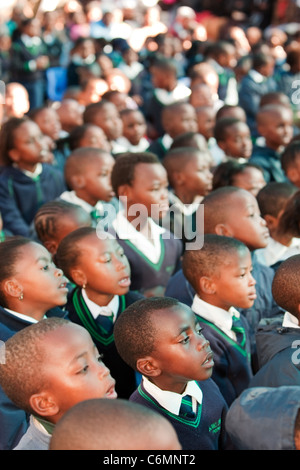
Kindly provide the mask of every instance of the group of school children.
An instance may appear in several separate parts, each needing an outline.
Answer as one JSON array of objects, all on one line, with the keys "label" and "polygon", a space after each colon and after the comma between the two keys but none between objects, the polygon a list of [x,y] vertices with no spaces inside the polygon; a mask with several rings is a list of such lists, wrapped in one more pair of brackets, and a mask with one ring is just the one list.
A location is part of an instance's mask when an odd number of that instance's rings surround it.
[{"label": "group of school children", "polygon": [[[255,25],[235,25],[228,21],[213,40],[200,19],[202,13],[187,7],[161,5],[171,22],[155,32],[140,28],[145,36],[140,48],[131,36],[99,40],[96,34],[113,34],[114,18],[108,8],[99,21],[88,20],[88,2],[78,2],[78,10],[66,13],[69,22],[63,32],[73,46],[67,68],[68,83],[61,100],[51,101],[45,90],[45,71],[58,48],[57,60],[66,52],[58,34],[55,42],[46,25],[53,15],[13,18],[6,23],[16,59],[8,75],[0,132],[0,450],[300,450],[300,357],[299,350],[300,314],[300,170],[299,107],[286,88],[300,75],[300,50],[299,31],[292,33],[269,26],[266,34]],[[40,46],[52,44],[52,56]],[[119,74],[121,85],[111,79]]]}]

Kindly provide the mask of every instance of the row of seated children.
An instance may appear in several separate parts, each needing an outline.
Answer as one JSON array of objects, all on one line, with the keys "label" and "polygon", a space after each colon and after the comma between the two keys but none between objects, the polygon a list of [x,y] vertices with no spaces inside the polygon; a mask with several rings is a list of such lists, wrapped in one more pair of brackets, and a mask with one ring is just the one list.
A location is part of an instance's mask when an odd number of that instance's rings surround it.
[{"label": "row of seated children", "polygon": [[[251,275],[250,277],[250,286],[252,286],[252,290],[253,288],[253,284],[254,286],[255,282],[252,277]],[[251,296],[252,294],[252,300],[254,300],[253,295],[254,295],[253,289],[252,291]],[[224,237],[221,237],[221,240],[225,242],[225,238],[226,237],[222,238]],[[249,266],[248,267],[250,270]],[[250,255],[249,256],[250,258]]]}]

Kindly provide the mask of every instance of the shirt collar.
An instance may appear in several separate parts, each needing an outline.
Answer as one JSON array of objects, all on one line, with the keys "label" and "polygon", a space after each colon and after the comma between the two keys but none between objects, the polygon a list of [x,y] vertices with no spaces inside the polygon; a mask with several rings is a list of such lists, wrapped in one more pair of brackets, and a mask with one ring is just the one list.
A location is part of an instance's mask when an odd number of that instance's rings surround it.
[{"label": "shirt collar", "polygon": [[96,319],[99,314],[105,315],[108,316],[107,310],[105,309],[109,309],[113,312],[114,316],[114,320],[116,318],[119,307],[119,296],[117,295],[114,296],[107,306],[100,306],[96,304],[96,303],[89,299],[84,289],[82,289],[82,295],[87,306],[93,317]]},{"label": "shirt collar", "polygon": [[249,72],[249,76],[257,83],[261,83],[266,80],[266,77],[257,71],[253,69],[252,68]]},{"label": "shirt collar", "polygon": [[12,165],[14,166],[14,167],[19,169],[23,173],[30,178],[33,179],[37,178],[42,172],[43,171],[43,167],[41,163],[37,163],[35,170],[33,172],[23,169],[19,168],[17,164]]},{"label": "shirt collar", "polygon": [[185,390],[182,395],[174,392],[163,390],[158,387],[150,381],[147,377],[143,376],[143,385],[145,389],[163,408],[172,413],[178,416],[180,408],[182,399],[185,395],[189,395],[193,397],[193,402],[201,404],[203,396],[202,391],[196,381],[192,381],[188,382]]},{"label": "shirt collar", "polygon": [[74,190],[70,191],[66,191],[60,195],[60,198],[66,201],[74,204],[79,205],[89,213],[96,208],[102,215],[103,211],[103,205],[101,201],[98,201],[95,206],[90,205],[90,204],[77,196]]},{"label": "shirt collar", "polygon": [[283,319],[282,325],[283,327],[294,328],[300,328],[299,322],[297,318],[295,316],[288,312],[285,312]]},{"label": "shirt collar", "polygon": [[6,311],[15,316],[25,321],[32,323],[38,323],[38,320],[37,320],[32,317],[30,317],[26,315],[22,314],[18,312],[16,312],[7,308],[5,308]]},{"label": "shirt collar", "polygon": [[[165,232],[165,229],[156,224],[150,217],[148,219],[149,229],[149,237],[147,237],[143,234],[136,230],[134,226],[127,219],[124,215],[122,211],[119,211],[116,217],[112,223],[114,229],[121,240],[126,239],[132,241],[137,248],[149,259],[153,262],[157,262],[160,256],[161,252],[160,236]],[[153,242],[153,244],[149,239],[150,237]]]},{"label": "shirt collar", "polygon": [[232,317],[235,316],[239,319],[240,314],[234,307],[230,307],[228,311],[225,310],[210,304],[204,301],[196,294],[193,300],[192,309],[195,313],[214,324],[224,332],[231,338],[236,339],[235,333],[231,330],[232,326]]}]

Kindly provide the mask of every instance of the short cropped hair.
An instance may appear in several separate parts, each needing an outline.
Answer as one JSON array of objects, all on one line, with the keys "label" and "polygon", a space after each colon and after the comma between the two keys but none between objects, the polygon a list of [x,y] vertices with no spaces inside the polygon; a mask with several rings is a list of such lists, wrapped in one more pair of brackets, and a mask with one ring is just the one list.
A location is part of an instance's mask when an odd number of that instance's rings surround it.
[{"label": "short cropped hair", "polygon": [[217,142],[220,142],[225,140],[227,136],[228,128],[230,128],[234,125],[243,121],[235,117],[222,117],[217,120],[215,125],[214,132],[214,136]]},{"label": "short cropped hair", "polygon": [[286,204],[289,199],[298,189],[291,183],[287,182],[270,182],[260,190],[256,197],[261,214],[262,218],[266,215],[271,215],[277,217],[280,211],[284,209]]},{"label": "short cropped hair", "polygon": [[231,199],[235,196],[241,194],[247,193],[247,191],[243,189],[237,187],[231,186],[224,186],[226,187],[221,187],[212,191],[202,200],[202,204],[204,207],[204,233],[215,233],[215,228],[217,224],[222,223],[226,223],[227,221],[228,214],[231,213]]},{"label": "short cropped hair", "polygon": [[81,240],[92,235],[96,235],[96,229],[93,227],[82,227],[73,231],[67,235],[63,239],[60,243],[58,247],[57,251],[55,255],[55,262],[56,266],[60,268],[64,273],[67,278],[73,282],[71,271],[77,264],[81,255],[78,244]]},{"label": "short cropped hair", "polygon": [[47,379],[44,375],[44,370],[43,365],[47,359],[47,353],[43,347],[43,339],[46,333],[60,328],[65,325],[70,323],[68,320],[57,317],[52,317],[40,321],[25,328],[16,333],[5,342],[5,360],[3,364],[0,363],[0,384],[8,398],[18,407],[28,413],[33,413],[29,400],[32,395],[40,391],[47,386]]},{"label": "short cropped hair", "polygon": [[285,148],[281,155],[281,165],[283,170],[287,175],[287,170],[295,165],[296,159],[300,157],[300,141],[298,140],[294,140],[296,141],[291,141]]},{"label": "short cropped hair", "polygon": [[83,174],[86,167],[90,162],[105,156],[110,153],[107,151],[99,148],[89,147],[81,147],[74,150],[69,156],[66,161],[64,169],[64,174],[66,183],[69,188],[73,189],[72,176]]},{"label": "short cropped hair", "polygon": [[213,234],[208,234],[204,236],[203,248],[196,250],[186,250],[183,255],[182,263],[182,267],[184,275],[196,292],[199,292],[199,281],[201,277],[205,276],[209,277],[214,275],[218,276],[221,267],[226,265],[226,261],[229,257],[239,253],[248,251],[248,248],[240,241],[234,238],[230,237]]},{"label": "short cropped hair", "polygon": [[126,308],[116,321],[114,327],[114,336],[115,344],[119,354],[126,363],[137,371],[137,360],[146,356],[151,355],[155,347],[157,332],[152,321],[153,313],[160,310],[164,310],[170,308],[178,307],[180,303],[177,299],[166,297],[151,297],[153,298],[142,299],[135,302]]},{"label": "short cropped hair", "polygon": [[169,184],[173,187],[174,185],[174,173],[182,171],[187,163],[191,161],[199,155],[205,158],[209,158],[210,154],[208,150],[202,151],[194,147],[177,147],[179,148],[172,149],[167,152],[162,161],[162,163],[166,170],[168,175]]},{"label": "short cropped hair", "polygon": [[300,317],[299,311],[300,297],[300,255],[294,255],[285,260],[280,264],[275,273],[272,284],[272,294],[275,301],[281,308],[295,316],[299,319]]},{"label": "short cropped hair", "polygon": [[118,194],[119,187],[126,184],[131,185],[134,179],[134,174],[136,166],[141,163],[154,164],[160,163],[159,158],[154,153],[148,152],[138,152],[134,153],[128,152],[127,153],[119,154],[116,159],[112,172],[111,177],[112,186],[114,191],[117,196]]}]

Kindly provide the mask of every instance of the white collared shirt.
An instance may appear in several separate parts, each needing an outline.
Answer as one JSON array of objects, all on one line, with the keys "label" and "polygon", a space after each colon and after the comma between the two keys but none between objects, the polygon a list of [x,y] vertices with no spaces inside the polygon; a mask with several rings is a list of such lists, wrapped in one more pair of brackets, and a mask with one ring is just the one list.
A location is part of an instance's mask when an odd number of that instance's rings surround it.
[{"label": "white collared shirt", "polygon": [[224,332],[228,336],[232,339],[236,341],[236,336],[235,332],[231,330],[232,326],[232,319],[233,315],[239,318],[240,314],[234,307],[230,307],[228,311],[225,310],[210,304],[204,301],[197,295],[195,295],[193,301],[192,307],[191,307],[194,312],[210,322],[214,324]]},{"label": "white collared shirt", "polygon": [[256,83],[261,83],[266,80],[266,77],[257,71],[253,69],[251,69],[248,74]]},{"label": "white collared shirt", "polygon": [[98,305],[94,302],[89,299],[84,289],[82,289],[82,295],[87,306],[90,312],[94,318],[95,319],[97,318],[99,314],[109,316],[107,309],[111,310],[114,316],[114,321],[115,321],[119,307],[119,296],[117,295],[114,296],[107,306],[102,306],[102,307]]},{"label": "white collared shirt", "polygon": [[[122,211],[119,211],[115,219],[112,224],[113,227],[120,239],[126,239],[134,243],[137,249],[141,251],[152,263],[157,263],[160,257],[161,253],[161,248],[160,235],[165,232],[165,229],[159,226],[149,217],[148,220],[149,227],[148,234],[148,238],[143,234],[135,229],[134,225],[127,220]],[[150,237],[152,241],[149,240]]]},{"label": "white collared shirt", "polygon": [[[5,308],[6,311],[15,316],[21,319],[31,323],[38,323],[39,320],[36,320],[35,318],[27,316],[27,315],[22,314],[18,312],[16,312],[7,308]],[[44,318],[46,318],[45,316]]]},{"label": "white collared shirt", "polygon": [[256,253],[258,256],[258,260],[263,264],[270,266],[274,264],[279,261],[284,261],[289,257],[300,253],[300,238],[293,238],[290,246],[286,246],[277,241],[270,237],[267,246],[264,248],[257,250]]},{"label": "white collared shirt", "polygon": [[147,392],[165,409],[170,412],[178,416],[179,414],[182,398],[187,395],[192,396],[193,411],[196,412],[197,408],[197,403],[201,405],[203,396],[202,391],[198,385],[195,381],[189,381],[183,394],[179,394],[174,392],[163,390],[158,387],[150,381],[147,377],[143,376],[142,378],[144,387]]},{"label": "white collared shirt", "polygon": [[202,201],[204,197],[199,195],[194,198],[193,202],[189,204],[185,204],[172,192],[170,192],[170,197],[169,197],[171,204],[177,206],[182,213],[187,216],[192,214],[197,210],[199,205]]},{"label": "white collared shirt", "polygon": [[35,170],[33,172],[23,169],[19,168],[17,164],[14,164],[13,166],[21,171],[27,176],[32,179],[34,179],[42,173],[43,169],[43,167],[41,163],[37,163]]},{"label": "white collared shirt", "polygon": [[91,211],[96,209],[97,210],[102,214],[103,214],[103,205],[101,201],[98,201],[95,206],[90,205],[90,204],[77,196],[74,190],[70,191],[66,191],[61,194],[59,197],[65,201],[81,206],[86,212],[90,214]]},{"label": "white collared shirt", "polygon": [[282,324],[283,327],[294,328],[300,328],[299,322],[297,318],[295,316],[288,312],[285,312],[283,319]]}]

